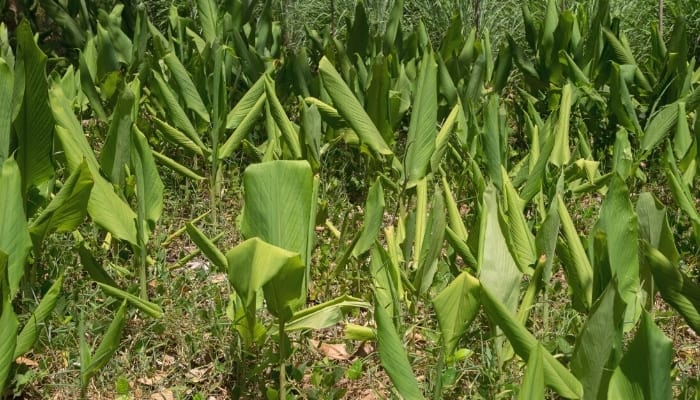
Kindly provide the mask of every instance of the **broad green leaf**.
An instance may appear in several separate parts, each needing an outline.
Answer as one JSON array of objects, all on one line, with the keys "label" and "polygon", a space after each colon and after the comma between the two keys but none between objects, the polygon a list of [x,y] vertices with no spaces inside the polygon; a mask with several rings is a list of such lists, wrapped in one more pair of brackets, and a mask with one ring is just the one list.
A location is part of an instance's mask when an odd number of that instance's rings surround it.
[{"label": "broad green leaf", "polygon": [[53,87],[50,92],[51,107],[56,121],[56,134],[62,146],[68,165],[68,170],[72,172],[80,167],[84,160],[87,163],[94,181],[94,185],[88,203],[88,212],[95,222],[110,232],[114,237],[125,240],[133,244],[137,244],[135,214],[133,210],[114,192],[112,184],[102,177],[99,165],[78,121],[75,116],[69,102],[59,87]]},{"label": "broad green leaf", "polygon": [[244,119],[246,119],[253,109],[259,108],[258,104],[260,100],[265,94],[265,84],[266,78],[263,76],[256,81],[228,114],[226,118],[226,129],[236,129],[241,124]]},{"label": "broad green leaf", "polygon": [[311,329],[323,329],[335,325],[343,320],[345,311],[349,309],[361,308],[368,309],[372,306],[368,302],[346,295],[340,297],[294,313],[291,319],[285,325],[285,332],[291,332],[296,330]]},{"label": "broad green leaf", "polygon": [[[514,316],[498,298],[486,287],[481,286],[481,301],[488,315],[501,329],[512,345],[516,353],[525,360],[529,360],[532,351],[538,344],[537,339],[522,325],[516,320]],[[543,351],[542,355],[544,364],[544,376],[545,384],[553,389],[563,397],[577,399],[583,397],[583,389],[580,382],[555,358],[549,352]]]},{"label": "broad green leaf", "polygon": [[561,101],[558,113],[558,119],[555,132],[554,131],[555,138],[554,147],[550,156],[550,162],[559,167],[569,163],[570,158],[569,137],[570,120],[573,94],[572,83],[567,83],[562,90]]},{"label": "broad green leaf", "polygon": [[[238,147],[245,136],[247,136],[255,127],[259,119],[263,109],[267,101],[266,95],[262,93],[251,107],[245,109],[246,113],[240,121],[235,124],[235,130],[223,144],[219,149],[219,156],[221,159],[229,157]],[[232,111],[243,110],[242,105],[239,110],[239,107],[243,101],[243,98]],[[232,117],[229,113],[229,123],[237,117],[237,113]],[[252,89],[244,96],[244,100],[252,90]]]},{"label": "broad green leaf", "polygon": [[287,116],[276,94],[274,84],[271,78],[266,75],[265,78],[265,90],[266,96],[271,113],[276,125],[281,130],[282,135],[290,150],[294,158],[301,158],[301,149],[299,141],[299,135],[291,122]]},{"label": "broad green leaf", "polygon": [[686,154],[690,148],[693,140],[688,124],[686,112],[686,103],[681,101],[678,104],[678,121],[676,127],[676,132],[674,136],[673,143],[674,153],[678,159],[682,159]]},{"label": "broad green leaf", "polygon": [[177,86],[180,97],[184,100],[186,107],[191,110],[205,122],[210,122],[210,115],[199,94],[195,85],[187,71],[175,54],[171,52],[163,57],[163,60],[167,66],[172,76],[173,81]]},{"label": "broad green leaf", "polygon": [[363,221],[363,226],[362,233],[359,238],[352,251],[353,257],[358,257],[368,251],[377,238],[383,221],[385,204],[384,199],[384,192],[379,177],[369,189],[368,195],[364,211],[365,213]]},{"label": "broad green leaf", "polygon": [[35,248],[39,249],[44,238],[49,234],[53,232],[68,232],[73,230],[84,221],[87,211],[87,205],[94,182],[87,164],[84,160],[78,168],[74,170],[65,182],[57,195],[41,213],[39,216],[30,223],[29,230]]},{"label": "broad green leaf", "polygon": [[402,297],[401,278],[401,273],[387,251],[379,245],[375,245],[371,250],[370,265],[370,271],[372,278],[374,289],[375,302],[387,312],[392,319],[400,314],[400,301]]},{"label": "broad green leaf", "polygon": [[680,256],[676,247],[673,231],[671,229],[666,212],[666,207],[654,197],[654,195],[648,192],[644,192],[639,195],[636,207],[639,223],[639,236],[653,247],[657,249],[674,264],[680,262]]},{"label": "broad green leaf", "polygon": [[[148,224],[148,233],[155,229],[155,225],[161,216],[163,208],[163,195],[164,185],[158,173],[152,153],[151,149],[145,136],[135,125],[132,135],[132,141],[131,156],[133,168],[133,172],[137,180],[137,187],[141,190],[137,194],[139,197],[139,202],[143,201],[144,211],[144,216]],[[144,241],[148,240],[147,235],[144,235]]]},{"label": "broad green leaf", "polygon": [[374,316],[377,327],[377,338],[379,355],[381,364],[401,397],[408,400],[420,399],[424,398],[418,386],[418,383],[412,369],[404,346],[398,333],[397,333],[392,320],[387,311],[376,301],[374,311]]},{"label": "broad green leaf", "polygon": [[25,324],[18,336],[13,358],[15,359],[26,353],[37,342],[40,326],[53,310],[60,296],[63,282],[64,275],[62,273],[54,282],[45,294]]},{"label": "broad green leaf", "polygon": [[499,125],[499,98],[496,94],[492,94],[488,99],[484,113],[484,121],[483,144],[486,160],[486,168],[488,175],[496,187],[501,188],[502,186],[501,168],[503,160],[501,136]]},{"label": "broad green leaf", "polygon": [[524,273],[531,270],[531,265],[535,263],[537,259],[534,237],[531,232],[527,221],[523,213],[525,204],[514,188],[505,168],[501,167],[502,171],[504,201],[499,214],[501,223],[501,231],[505,232],[505,239],[511,254],[519,269]]},{"label": "broad green leaf", "polygon": [[679,270],[678,265],[671,262],[666,256],[644,241],[643,248],[654,278],[655,283],[658,287],[663,298],[667,302],[681,314],[688,324],[696,333],[700,333],[700,287],[691,279]]},{"label": "broad green leaf", "polygon": [[156,117],[152,117],[158,130],[165,138],[167,140],[174,144],[181,146],[183,149],[188,150],[194,154],[203,155],[207,149],[200,146],[189,138],[185,133],[163,121]]},{"label": "broad green leaf", "polygon": [[[9,297],[3,296],[2,312],[0,315],[0,393],[4,393],[5,386],[6,384],[15,359],[14,354],[17,341],[18,320],[15,314]],[[5,264],[7,260],[6,256],[0,252],[0,273],[4,274]],[[6,289],[5,283],[2,290]]]},{"label": "broad green leaf", "polygon": [[642,152],[647,154],[660,142],[669,134],[671,130],[676,124],[679,116],[678,112],[679,110],[677,104],[671,104],[663,107],[657,112],[651,116],[647,125],[641,141]]},{"label": "broad green leaf", "polygon": [[480,286],[478,281],[468,273],[464,272],[459,275],[444,289],[434,298],[432,302],[436,313],[442,335],[444,353],[449,356],[453,353],[457,346],[461,337],[466,333],[471,323],[475,318],[480,306]]},{"label": "broad green leaf", "polygon": [[325,88],[332,99],[339,113],[348,123],[361,139],[369,148],[378,153],[384,155],[392,155],[392,152],[371,120],[355,96],[339,74],[327,58],[323,57],[319,64],[319,71]]},{"label": "broad green leaf", "polygon": [[212,43],[217,39],[217,27],[218,13],[216,4],[214,0],[197,0],[197,9],[203,36],[207,42]]},{"label": "broad green leaf", "polygon": [[436,142],[437,107],[437,65],[432,51],[428,50],[424,55],[420,68],[406,144],[406,156],[405,161],[407,178],[408,182],[407,187],[412,187],[427,174],[431,158],[435,150]]},{"label": "broad green leaf", "polygon": [[176,128],[179,128],[187,137],[201,148],[205,149],[206,147],[203,143],[192,122],[187,116],[184,110],[177,100],[173,91],[171,88],[156,71],[152,71],[152,75],[156,82],[157,93],[160,95],[167,113],[168,118]]},{"label": "broad green leaf", "polygon": [[239,295],[244,300],[246,310],[254,310],[257,293],[263,288],[269,311],[274,315],[284,319],[289,320],[301,294],[304,271],[304,265],[298,253],[286,250],[268,243],[257,237],[253,237],[238,245],[226,253],[229,280]]},{"label": "broad green leaf", "polygon": [[509,250],[498,219],[498,208],[495,188],[491,185],[486,190],[483,196],[483,205],[481,217],[483,221],[484,230],[480,239],[480,272],[479,279],[482,285],[490,290],[506,308],[512,312],[516,309],[520,293],[519,289],[522,273],[518,268]]},{"label": "broad green leaf", "polygon": [[647,312],[643,310],[640,326],[636,336],[629,346],[619,365],[613,372],[608,391],[608,398],[627,399],[672,399],[671,376],[671,366],[673,359],[673,352],[672,341],[657,327],[652,318]]},{"label": "broad green leaf", "polygon": [[[420,293],[426,293],[432,285],[434,276],[437,270],[437,266],[438,258],[443,248],[444,235],[446,226],[446,220],[444,206],[444,200],[442,195],[437,188],[430,209],[430,213],[424,233],[424,237],[422,242],[424,246],[418,262],[414,282],[414,286],[418,289]],[[416,230],[416,234],[420,234],[420,231]]]},{"label": "broad green leaf", "polygon": [[593,302],[593,270],[580,238],[563,200],[561,195],[557,195],[558,212],[561,222],[561,229],[567,250],[570,255],[563,264],[564,270],[567,276],[567,280],[572,289],[574,297],[578,298],[583,304],[585,308],[589,308]]},{"label": "broad green leaf", "polygon": [[87,246],[85,242],[81,242],[78,248],[78,253],[80,258],[80,262],[84,270],[89,274],[90,278],[97,282],[116,287],[118,285],[104,269],[100,263],[96,260],[91,251]]},{"label": "broad green leaf", "polygon": [[210,261],[212,261],[216,266],[225,270],[228,268],[228,263],[226,257],[208,237],[200,230],[191,223],[189,221],[186,225],[186,229],[191,239]]},{"label": "broad green leaf", "polygon": [[81,365],[81,383],[84,388],[88,385],[90,380],[99,370],[103,368],[112,357],[119,347],[123,329],[126,321],[127,300],[123,300],[107,330],[95,352],[90,358],[89,364],[85,366]]},{"label": "broad green leaf", "polygon": [[81,52],[79,56],[80,85],[82,91],[88,99],[91,108],[97,117],[103,121],[107,121],[107,115],[102,105],[102,100],[95,85],[94,77],[87,63],[85,52]]},{"label": "broad green leaf", "polygon": [[678,206],[688,217],[692,225],[696,241],[700,244],[700,214],[697,210],[694,204],[694,198],[689,189],[690,186],[680,172],[674,158],[670,145],[666,145],[666,150],[664,167],[666,175],[674,200]]},{"label": "broad green leaf", "polygon": [[452,109],[452,110],[444,122],[437,135],[435,142],[435,150],[431,156],[430,165],[431,171],[438,171],[441,162],[448,147],[450,136],[455,129],[455,128],[459,123],[459,119],[463,117],[463,107],[459,101]]},{"label": "broad green leaf", "polygon": [[530,357],[527,363],[527,368],[519,394],[519,398],[524,399],[530,399],[534,400],[539,399],[545,400],[544,367],[544,362],[542,354],[545,351],[540,343],[537,343],[535,347],[530,354]]},{"label": "broad green leaf", "polygon": [[611,270],[612,278],[617,278],[619,290],[622,298],[627,305],[625,321],[632,324],[637,320],[641,308],[640,293],[638,246],[633,244],[638,243],[638,223],[637,218],[629,198],[629,193],[625,183],[619,176],[614,175],[609,185],[607,193],[601,208],[600,218],[593,230],[594,233],[600,231],[604,232],[607,239],[607,254]]},{"label": "broad green leaf", "polygon": [[46,63],[47,57],[39,48],[34,40],[29,24],[25,19],[17,29],[17,56],[15,68],[15,80],[21,80],[24,84],[24,93],[20,110],[14,122],[14,126],[18,141],[18,147],[16,158],[22,174],[23,194],[33,186],[38,188],[40,196],[46,198],[54,177],[53,156],[53,145],[54,123],[47,98],[48,86],[46,76]]},{"label": "broad green leaf", "polygon": [[244,172],[243,180],[245,191],[245,203],[241,226],[241,230],[245,238],[259,237],[268,243],[300,254],[303,264],[308,265],[310,261],[315,218],[316,191],[311,169],[306,161],[289,161],[283,160],[251,165]]},{"label": "broad green leaf", "polygon": [[[28,230],[24,212],[24,203],[22,197],[21,175],[17,164],[13,158],[8,158],[2,165],[0,171],[0,224],[0,251],[8,256],[7,261],[7,276],[10,301],[14,298],[19,288],[19,284],[24,274],[26,259],[32,246],[31,238]],[[0,275],[5,273],[1,270]]]},{"label": "broad green leaf", "polygon": [[0,164],[9,157],[12,119],[13,104],[12,99],[13,95],[14,75],[13,71],[4,59],[0,56]]},{"label": "broad green leaf", "polygon": [[100,154],[100,165],[112,183],[120,188],[124,187],[125,183],[125,172],[130,165],[131,134],[133,121],[131,117],[133,108],[136,100],[135,95],[129,87],[125,87],[119,97],[115,110],[112,115],[108,135],[103,148]]},{"label": "broad green leaf", "polygon": [[144,300],[130,293],[103,283],[97,282],[100,287],[109,295],[127,301],[154,318],[161,318],[163,315],[163,309],[158,305],[149,301]]},{"label": "broad green leaf", "polygon": [[612,375],[612,371],[615,367],[622,354],[622,334],[625,305],[617,290],[616,286],[612,280],[593,306],[588,319],[577,337],[571,361],[571,369],[573,373],[580,381],[584,388],[584,400],[607,399],[608,383]]}]

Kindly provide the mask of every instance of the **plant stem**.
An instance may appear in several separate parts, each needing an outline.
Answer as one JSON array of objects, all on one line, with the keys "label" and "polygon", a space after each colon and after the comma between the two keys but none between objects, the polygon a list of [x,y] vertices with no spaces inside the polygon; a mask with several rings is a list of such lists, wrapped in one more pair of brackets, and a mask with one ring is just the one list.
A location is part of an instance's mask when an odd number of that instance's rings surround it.
[{"label": "plant stem", "polygon": [[280,360],[279,383],[279,400],[286,400],[286,349],[284,341],[286,336],[285,329],[285,320],[280,318],[279,329],[279,354]]}]

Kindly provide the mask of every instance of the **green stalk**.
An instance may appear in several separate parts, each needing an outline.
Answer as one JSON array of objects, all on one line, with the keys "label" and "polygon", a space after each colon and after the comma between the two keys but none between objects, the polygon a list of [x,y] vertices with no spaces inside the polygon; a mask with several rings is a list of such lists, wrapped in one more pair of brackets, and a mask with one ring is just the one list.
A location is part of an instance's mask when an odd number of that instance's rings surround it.
[{"label": "green stalk", "polygon": [[279,331],[279,351],[280,361],[279,384],[279,400],[286,400],[286,356],[287,358],[286,351],[284,340],[286,335],[285,330],[285,320],[280,318]]}]

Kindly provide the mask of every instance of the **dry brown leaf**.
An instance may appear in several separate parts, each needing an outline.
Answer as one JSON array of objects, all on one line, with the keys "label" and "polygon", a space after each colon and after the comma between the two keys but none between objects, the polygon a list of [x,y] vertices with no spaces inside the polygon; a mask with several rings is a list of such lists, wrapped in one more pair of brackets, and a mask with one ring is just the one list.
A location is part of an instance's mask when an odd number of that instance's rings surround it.
[{"label": "dry brown leaf", "polygon": [[143,385],[149,386],[153,386],[157,385],[163,381],[166,376],[167,375],[163,372],[157,372],[154,376],[150,377],[146,377],[140,378],[137,379],[137,382]]},{"label": "dry brown leaf", "polygon": [[33,360],[30,359],[25,357],[18,357],[15,361],[15,363],[20,365],[24,365],[31,368],[35,368],[39,366],[39,364]]},{"label": "dry brown leaf", "polygon": [[172,391],[168,389],[167,389],[157,393],[155,393],[150,396],[150,400],[173,400],[176,398],[175,397]]},{"label": "dry brown leaf", "polygon": [[323,355],[331,359],[339,360],[344,361],[350,359],[350,355],[347,351],[344,344],[334,344],[320,343],[315,340],[310,340],[310,342],[314,347],[318,351]]}]

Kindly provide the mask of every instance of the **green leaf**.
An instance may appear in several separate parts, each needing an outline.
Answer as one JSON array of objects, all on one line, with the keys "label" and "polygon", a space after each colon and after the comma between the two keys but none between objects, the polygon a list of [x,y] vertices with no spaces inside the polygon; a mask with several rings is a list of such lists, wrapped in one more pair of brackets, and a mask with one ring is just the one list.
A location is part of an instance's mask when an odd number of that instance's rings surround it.
[{"label": "green leaf", "polygon": [[207,149],[200,146],[192,140],[183,132],[156,117],[153,117],[156,127],[166,139],[172,143],[178,145],[184,149],[202,156]]},{"label": "green leaf", "polygon": [[[24,203],[22,197],[21,175],[17,164],[13,158],[8,158],[2,165],[0,172],[0,211],[0,251],[8,256],[7,261],[7,274],[9,298],[14,299],[25,271],[25,265],[26,259],[32,246],[31,238],[28,231],[24,211]],[[5,273],[0,270],[0,274]]]},{"label": "green leaf", "polygon": [[620,363],[613,373],[608,390],[608,398],[627,399],[672,399],[671,376],[671,366],[673,359],[673,352],[672,341],[657,327],[652,318],[647,312],[643,311],[639,330]]},{"label": "green leaf", "polygon": [[152,71],[152,75],[156,82],[155,88],[157,88],[157,92],[162,100],[167,113],[168,118],[176,128],[178,128],[193,142],[202,149],[206,149],[207,148],[202,141],[193,124],[187,116],[184,110],[176,98],[174,93],[170,87],[156,71]]},{"label": "green leaf", "polygon": [[197,0],[197,9],[203,35],[207,42],[212,43],[217,39],[217,25],[218,15],[216,3],[212,0]]},{"label": "green leaf", "polygon": [[559,167],[569,163],[570,158],[569,137],[570,120],[573,92],[571,83],[567,83],[562,90],[561,100],[556,128],[554,133],[555,137],[554,147],[550,158],[550,162]]},{"label": "green leaf", "polygon": [[274,84],[271,78],[266,75],[265,78],[265,82],[266,96],[271,113],[276,125],[281,130],[282,135],[288,146],[294,158],[301,158],[301,149],[299,141],[299,135],[291,122],[287,116],[276,94]]},{"label": "green leaf", "polygon": [[319,64],[319,70],[324,86],[334,103],[339,113],[348,123],[358,135],[363,143],[376,152],[383,155],[392,155],[393,153],[384,140],[376,127],[360,104],[358,100],[327,58],[323,57]]},{"label": "green leaf", "polygon": [[54,282],[45,294],[25,324],[23,328],[17,337],[17,343],[14,351],[13,360],[29,351],[36,342],[38,338],[39,330],[40,326],[53,310],[60,296],[64,278],[62,273]]},{"label": "green leaf", "polygon": [[45,237],[53,232],[68,232],[73,230],[79,226],[85,219],[87,212],[87,206],[94,181],[90,173],[87,163],[84,160],[79,167],[73,171],[66,181],[57,195],[42,212],[39,216],[30,223],[29,230],[35,248],[39,249]]},{"label": "green leaf", "polygon": [[218,248],[202,231],[195,227],[192,223],[188,222],[186,225],[186,229],[191,239],[210,261],[220,268],[227,269],[228,267],[228,263],[226,257]]},{"label": "green leaf", "polygon": [[420,68],[411,116],[406,145],[407,145],[405,163],[408,182],[407,187],[412,187],[427,174],[430,161],[436,146],[437,102],[437,65],[432,51],[428,50],[424,54]]},{"label": "green leaf", "polygon": [[85,366],[81,365],[81,381],[83,388],[86,388],[90,380],[98,371],[104,367],[118,349],[124,325],[126,321],[126,309],[127,301],[123,300],[114,318],[110,324],[100,344],[93,355],[90,358],[89,364]]},{"label": "green leaf", "polygon": [[163,60],[170,71],[172,79],[177,86],[178,93],[183,100],[187,108],[191,110],[205,122],[210,122],[210,115],[195,85],[187,71],[181,62],[172,51],[163,57]]},{"label": "green leaf", "polygon": [[516,309],[520,293],[519,289],[522,273],[518,268],[509,250],[498,219],[498,207],[496,199],[496,192],[494,186],[489,186],[484,193],[482,215],[484,230],[480,239],[480,281],[483,286],[488,288],[511,312]]},{"label": "green leaf", "polygon": [[8,276],[7,272],[8,262],[8,255],[0,249],[0,302],[2,305],[0,312],[0,393],[4,393],[5,386],[6,384],[15,359],[14,354],[17,341],[18,321],[13,308],[10,293],[8,286]]},{"label": "green leaf", "polygon": [[679,115],[678,113],[679,109],[675,103],[664,106],[657,112],[651,116],[648,123],[641,141],[642,153],[648,153],[671,132],[671,129],[676,125]]},{"label": "green leaf", "polygon": [[95,222],[110,232],[115,238],[127,240],[130,244],[137,244],[135,214],[133,210],[115,193],[112,185],[101,175],[99,165],[91,148],[87,141],[80,124],[76,118],[69,102],[59,87],[53,87],[50,92],[51,107],[56,121],[56,134],[62,146],[68,165],[68,170],[72,172],[80,167],[84,160],[87,163],[94,181],[94,185],[88,203],[88,212]]},{"label": "green leaf", "polygon": [[526,399],[545,399],[544,368],[544,362],[542,354],[545,351],[541,344],[537,343],[530,355],[530,357],[527,363],[527,368],[520,391],[519,398]]},{"label": "green leaf", "polygon": [[125,183],[125,172],[130,163],[131,134],[133,121],[131,117],[133,108],[136,100],[134,94],[129,87],[125,87],[120,95],[114,112],[113,112],[108,134],[103,148],[100,154],[100,165],[112,183],[123,189]]},{"label": "green leaf", "polygon": [[[532,351],[538,344],[537,339],[522,325],[515,319],[513,315],[499,299],[486,287],[482,285],[481,292],[481,300],[489,317],[496,322],[512,345],[516,353],[525,360],[529,360]],[[544,363],[544,374],[545,384],[553,389],[560,395],[564,397],[577,399],[583,397],[583,389],[580,382],[555,358],[549,352],[543,351],[542,355]]]},{"label": "green leaf", "polygon": [[195,181],[200,181],[205,179],[204,177],[198,174],[189,168],[181,164],[167,156],[154,150],[151,151],[155,161],[179,174],[183,176],[191,179]]},{"label": "green leaf", "polygon": [[571,361],[571,369],[573,373],[580,381],[584,388],[584,400],[607,399],[608,385],[612,372],[621,356],[622,350],[622,335],[624,318],[625,304],[619,294],[615,284],[612,280],[593,306],[588,319],[577,337]]},{"label": "green leaf", "polygon": [[[426,293],[432,285],[437,268],[438,258],[443,248],[444,236],[446,225],[446,221],[443,196],[437,189],[432,202],[426,228],[423,233],[424,237],[422,242],[424,246],[418,260],[417,268],[414,281],[414,286],[418,289],[420,293]],[[415,233],[420,234],[420,232],[417,228]]]},{"label": "green leaf", "polygon": [[285,325],[285,332],[291,332],[296,330],[311,329],[323,329],[335,325],[343,320],[345,311],[351,308],[361,308],[368,309],[372,306],[366,302],[348,295],[344,295],[337,298],[294,313],[291,319]]},{"label": "green leaf", "polygon": [[384,194],[380,178],[378,178],[369,189],[368,195],[365,207],[365,213],[363,221],[363,230],[352,252],[353,257],[358,257],[368,251],[377,238],[383,221],[385,204],[384,199]]},{"label": "green leaf", "polygon": [[525,204],[514,188],[505,168],[501,167],[503,179],[503,192],[505,199],[504,205],[501,209],[499,221],[501,221],[501,231],[505,233],[506,242],[515,261],[520,271],[525,272],[531,270],[531,266],[537,259],[534,236],[530,230],[528,223],[523,213]]},{"label": "green leaf", "polygon": [[411,367],[404,345],[395,329],[392,319],[384,308],[376,301],[374,311],[374,316],[377,326],[377,336],[379,356],[382,365],[398,392],[404,399],[411,400],[424,398],[418,386],[418,383]]},{"label": "green leaf", "polygon": [[13,95],[14,75],[13,71],[4,59],[0,56],[0,163],[4,162],[9,156],[11,137],[11,132],[13,104],[12,99]]},{"label": "green leaf", "polygon": [[503,144],[501,140],[501,134],[499,125],[499,97],[495,93],[489,96],[484,113],[484,119],[483,146],[486,159],[486,169],[489,176],[496,187],[502,187],[501,167],[503,160]]},{"label": "green leaf", "polygon": [[[137,180],[137,187],[141,190],[137,194],[139,197],[139,202],[143,202],[145,220],[149,223],[147,231],[149,233],[154,229],[157,222],[161,216],[163,208],[163,195],[164,185],[158,173],[152,153],[151,149],[145,136],[135,125],[132,135],[131,160],[132,159],[133,172]],[[148,235],[144,231],[144,242],[148,242]]]},{"label": "green leaf", "polygon": [[700,287],[696,284],[687,276],[681,272],[677,264],[672,263],[666,256],[646,242],[642,242],[644,251],[655,281],[664,300],[668,303],[681,314],[688,324],[696,333],[700,333]]},{"label": "green leaf", "polygon": [[14,122],[14,126],[18,141],[18,148],[16,158],[22,172],[23,193],[27,193],[31,187],[36,186],[41,196],[47,198],[49,189],[53,182],[54,175],[53,158],[53,141],[54,123],[47,98],[48,86],[46,78],[46,56],[39,48],[35,42],[28,22],[24,20],[17,29],[17,56],[15,68],[16,80],[23,81],[24,85],[21,108]]},{"label": "green leaf", "polygon": [[[245,304],[245,309],[254,312],[256,297],[259,290],[263,289],[268,308],[272,314],[285,320],[289,320],[298,303],[301,294],[304,271],[304,265],[298,253],[286,250],[268,243],[259,238],[255,237],[243,242],[226,253],[229,280]],[[254,319],[254,314],[248,316]]]},{"label": "green leaf", "polygon": [[127,301],[154,318],[161,318],[163,315],[163,309],[158,305],[149,301],[144,300],[132,294],[115,287],[105,284],[101,282],[97,282],[100,287],[109,295]]},{"label": "green leaf", "polygon": [[561,195],[557,195],[558,212],[561,222],[561,229],[564,239],[564,244],[570,256],[565,259],[563,263],[564,270],[567,276],[567,281],[571,287],[574,296],[588,309],[593,303],[593,270],[583,245]]},{"label": "green leaf", "polygon": [[480,306],[480,284],[476,279],[464,271],[459,275],[444,289],[434,298],[432,302],[436,313],[442,335],[444,354],[449,356],[453,353],[457,346],[461,337],[466,333],[471,323],[475,318]]},{"label": "green leaf", "polygon": [[[625,318],[626,323],[633,323],[637,320],[641,308],[640,299],[640,291],[638,246],[633,244],[638,243],[638,223],[637,218],[629,198],[629,194],[626,184],[616,173],[612,178],[605,198],[601,208],[600,218],[593,230],[594,233],[600,231],[604,232],[607,239],[607,252],[612,278],[617,278],[619,291],[627,307]],[[598,282],[605,285],[607,282]]]},{"label": "green leaf", "polygon": [[243,178],[245,193],[245,203],[241,226],[241,231],[246,238],[259,237],[268,243],[300,254],[303,265],[308,265],[310,261],[315,220],[316,191],[311,169],[307,161],[290,161],[284,160],[251,165],[245,170]]}]

